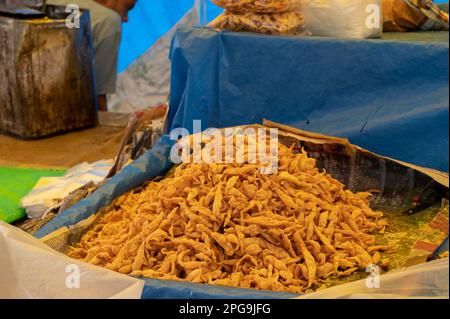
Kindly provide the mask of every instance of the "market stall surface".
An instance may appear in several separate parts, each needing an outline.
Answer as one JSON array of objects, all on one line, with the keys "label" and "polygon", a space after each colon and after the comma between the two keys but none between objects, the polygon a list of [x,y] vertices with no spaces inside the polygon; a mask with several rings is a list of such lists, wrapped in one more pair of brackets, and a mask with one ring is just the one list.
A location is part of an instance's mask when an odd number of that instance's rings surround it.
[{"label": "market stall surface", "polygon": [[[406,250],[389,261],[394,268],[410,260],[410,255],[405,252],[411,251],[411,245],[418,240],[435,240],[430,238],[435,236],[434,231],[428,235],[432,237],[423,237],[427,232],[425,228],[441,206],[439,205],[426,213],[410,217],[404,214],[404,205],[409,205],[411,197],[406,194],[422,193],[423,185],[430,185],[430,178],[405,167],[401,168],[390,160],[380,159],[380,165],[370,164],[358,156],[343,157],[339,152],[340,165],[336,165],[328,154],[323,162],[328,172],[333,176],[341,176],[339,172],[352,175],[345,180],[352,180],[353,189],[367,189],[365,181],[370,181],[370,186],[379,189],[378,184],[373,179],[378,173],[370,174],[365,170],[373,170],[374,166],[382,170],[383,179],[379,181],[383,191],[378,193],[384,198],[378,198],[379,203],[393,210],[394,204],[402,207],[394,217],[394,211],[388,215],[392,226],[383,238],[388,241],[382,244],[394,245]],[[116,198],[130,190],[140,186],[144,182],[158,176],[164,176],[171,166],[169,156],[172,144],[167,136],[158,142],[153,149],[131,164],[90,196],[76,205],[61,213],[37,232],[34,236],[41,239],[47,244],[62,252],[70,245],[74,243],[87,226],[92,215],[110,203]],[[145,278],[145,285],[142,298],[286,298],[290,295],[225,287],[205,285]],[[82,221],[87,221],[79,224],[80,228],[71,227],[66,234],[60,227],[73,226]],[[360,168],[348,170],[349,163],[359,163]],[[436,240],[437,246],[446,235],[437,231],[439,239]],[[448,208],[443,207],[443,215],[448,216]],[[321,151],[315,144],[312,148],[316,153]],[[330,150],[329,142],[324,150]],[[348,154],[355,154],[351,150]],[[362,279],[353,277],[353,280]],[[95,222],[95,217],[90,220]],[[421,253],[420,258],[425,255]]]},{"label": "market stall surface", "polygon": [[0,135],[0,220],[12,223],[25,217],[25,212],[20,207],[20,199],[27,194],[41,177],[48,176],[61,176],[69,168],[84,162],[91,163],[100,160],[114,158],[119,148],[124,128],[128,115],[122,115],[119,120],[113,116],[108,119],[100,118],[101,125],[95,128],[73,132],[37,140],[26,141],[5,135]]}]

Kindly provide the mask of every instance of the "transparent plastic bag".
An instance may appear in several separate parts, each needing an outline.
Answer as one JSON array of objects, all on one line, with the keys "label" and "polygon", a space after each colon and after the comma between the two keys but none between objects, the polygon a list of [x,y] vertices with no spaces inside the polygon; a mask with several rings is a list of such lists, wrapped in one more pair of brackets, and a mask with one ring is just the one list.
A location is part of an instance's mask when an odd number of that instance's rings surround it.
[{"label": "transparent plastic bag", "polygon": [[217,29],[234,31],[238,32],[243,31],[271,34],[305,34],[304,23],[303,17],[299,11],[291,11],[289,12],[269,14],[249,13],[240,14],[228,12],[223,13],[210,23],[209,26]]},{"label": "transparent plastic bag", "polygon": [[445,258],[386,273],[379,277],[378,285],[372,286],[373,282],[370,276],[366,279],[361,280],[325,289],[299,297],[298,299],[392,299],[415,298],[441,298],[449,299],[449,259]]},{"label": "transparent plastic bag", "polygon": [[91,299],[96,298],[101,299],[105,298],[118,299],[138,299],[142,296],[144,281],[139,279],[117,273],[89,264],[72,259],[54,250],[41,241],[15,227],[0,221],[0,298],[12,299],[19,298],[54,299]]},{"label": "transparent plastic bag", "polygon": [[292,11],[300,8],[303,0],[211,0],[214,4],[227,10],[231,12],[240,13],[279,13],[283,12]]}]

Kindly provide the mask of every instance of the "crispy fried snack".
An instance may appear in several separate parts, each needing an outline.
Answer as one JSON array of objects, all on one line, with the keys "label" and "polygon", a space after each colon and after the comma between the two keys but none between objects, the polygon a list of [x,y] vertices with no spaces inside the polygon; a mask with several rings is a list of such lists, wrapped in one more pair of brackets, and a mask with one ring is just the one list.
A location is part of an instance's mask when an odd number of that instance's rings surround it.
[{"label": "crispy fried snack", "polygon": [[212,2],[218,6],[223,8],[231,12],[240,13],[246,13],[250,12],[261,13],[277,13],[295,10],[300,8],[302,4],[302,0],[212,0]]},{"label": "crispy fried snack", "polygon": [[268,290],[300,293],[320,286],[324,279],[330,276],[347,276],[358,270],[380,262],[380,251],[388,248],[376,245],[373,231],[383,231],[388,223],[382,219],[383,214],[369,209],[370,193],[352,193],[328,174],[317,169],[315,159],[309,158],[305,152],[294,154],[291,148],[280,146],[278,151],[279,159],[279,170],[273,175],[262,175],[257,164],[180,164],[171,176],[149,184],[140,191],[133,191],[119,198],[114,208],[101,217],[98,223],[83,236],[81,242],[72,247],[69,256],[125,274],[155,278]]},{"label": "crispy fried snack", "polygon": [[304,25],[304,20],[302,14],[298,11],[292,11],[280,13],[233,13],[226,11],[220,15],[207,26],[222,30],[227,30],[239,32],[252,32],[270,34],[297,34],[305,32]]}]

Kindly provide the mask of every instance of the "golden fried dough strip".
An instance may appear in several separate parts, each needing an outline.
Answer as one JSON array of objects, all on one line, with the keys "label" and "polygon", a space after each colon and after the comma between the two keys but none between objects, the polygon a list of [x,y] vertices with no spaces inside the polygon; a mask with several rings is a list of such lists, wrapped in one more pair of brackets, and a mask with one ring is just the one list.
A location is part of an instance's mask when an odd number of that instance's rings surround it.
[{"label": "golden fried dough strip", "polygon": [[304,242],[303,241],[299,232],[296,232],[293,237],[295,243],[296,243],[297,247],[299,247],[305,261],[308,272],[308,278],[307,276],[308,284],[308,288],[311,287],[315,280],[316,272],[317,271],[316,264],[314,258],[308,250]]}]

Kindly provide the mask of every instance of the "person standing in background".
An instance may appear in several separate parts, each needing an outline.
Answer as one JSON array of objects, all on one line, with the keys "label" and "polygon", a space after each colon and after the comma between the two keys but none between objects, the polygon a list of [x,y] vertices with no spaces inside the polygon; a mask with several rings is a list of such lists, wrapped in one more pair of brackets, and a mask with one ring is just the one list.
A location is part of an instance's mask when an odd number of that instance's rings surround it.
[{"label": "person standing in background", "polygon": [[118,58],[122,27],[120,26],[124,22],[128,22],[128,13],[133,9],[138,0],[47,0],[48,4],[63,6],[73,4],[78,6],[82,9],[88,9],[90,12],[93,48],[94,52],[94,61],[96,81],[96,88],[98,99],[99,111],[107,111],[107,95],[116,93]]}]

